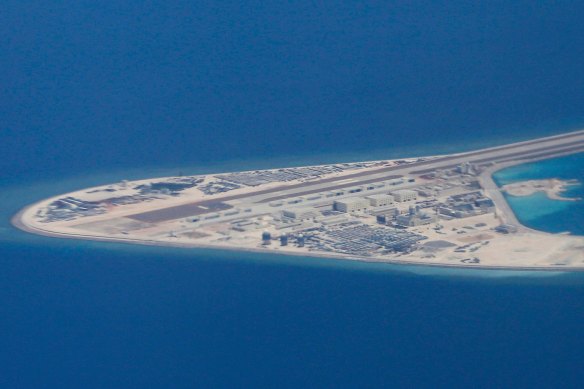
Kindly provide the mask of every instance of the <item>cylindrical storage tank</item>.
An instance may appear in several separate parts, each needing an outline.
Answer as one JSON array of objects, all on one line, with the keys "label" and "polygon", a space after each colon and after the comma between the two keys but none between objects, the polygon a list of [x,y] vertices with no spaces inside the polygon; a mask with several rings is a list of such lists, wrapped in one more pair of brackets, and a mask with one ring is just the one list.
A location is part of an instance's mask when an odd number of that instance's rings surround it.
[{"label": "cylindrical storage tank", "polygon": [[301,235],[298,235],[297,240],[299,248],[300,247],[304,247],[305,242],[305,238],[303,234],[299,234]]},{"label": "cylindrical storage tank", "polygon": [[270,244],[271,240],[271,236],[270,232],[266,231],[265,230],[262,234],[262,238],[263,244]]},{"label": "cylindrical storage tank", "polygon": [[280,236],[280,242],[281,246],[287,246],[288,242],[288,237],[287,235],[284,235]]}]

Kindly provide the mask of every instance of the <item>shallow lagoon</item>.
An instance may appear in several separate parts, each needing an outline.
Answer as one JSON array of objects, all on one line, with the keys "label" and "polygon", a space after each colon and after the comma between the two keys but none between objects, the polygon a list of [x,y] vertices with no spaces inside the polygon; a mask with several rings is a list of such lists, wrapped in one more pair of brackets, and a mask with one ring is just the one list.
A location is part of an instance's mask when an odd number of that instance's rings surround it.
[{"label": "shallow lagoon", "polygon": [[[569,232],[576,235],[584,235],[584,200],[573,201],[550,200],[544,193],[539,192],[529,196],[519,197],[504,195],[521,222],[529,227],[539,230],[554,233]],[[571,198],[584,198],[584,153],[514,166],[495,173],[494,178],[498,186],[521,181],[557,178],[566,180],[577,179],[580,183],[579,185],[569,186],[561,196]]]}]

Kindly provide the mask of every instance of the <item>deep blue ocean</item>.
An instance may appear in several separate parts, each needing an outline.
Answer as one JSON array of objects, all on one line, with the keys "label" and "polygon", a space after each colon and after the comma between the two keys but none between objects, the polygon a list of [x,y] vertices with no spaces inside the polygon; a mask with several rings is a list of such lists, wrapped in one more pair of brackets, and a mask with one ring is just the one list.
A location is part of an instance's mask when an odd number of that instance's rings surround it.
[{"label": "deep blue ocean", "polygon": [[[91,185],[161,175],[201,173],[446,153],[522,140],[584,127],[584,4],[569,1],[409,2],[340,3],[239,1],[53,2],[4,0],[0,18],[0,388],[374,388],[378,387],[487,388],[582,387],[584,352],[584,275],[574,274],[450,270],[351,263],[328,260],[201,250],[186,250],[54,239],[30,235],[13,229],[8,220],[19,208],[42,198]],[[582,209],[566,220],[561,212],[545,215],[544,222],[564,231],[563,223],[582,221]]]}]

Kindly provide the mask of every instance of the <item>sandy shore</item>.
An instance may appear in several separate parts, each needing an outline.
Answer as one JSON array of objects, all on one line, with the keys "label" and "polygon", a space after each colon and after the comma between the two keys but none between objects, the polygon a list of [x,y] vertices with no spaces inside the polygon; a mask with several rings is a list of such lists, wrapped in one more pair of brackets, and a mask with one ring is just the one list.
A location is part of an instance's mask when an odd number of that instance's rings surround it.
[{"label": "sandy shore", "polygon": [[[513,265],[509,264],[489,265],[469,263],[465,264],[457,263],[449,263],[433,260],[426,260],[403,257],[398,259],[394,259],[375,257],[361,257],[338,254],[330,254],[311,251],[300,252],[247,247],[235,247],[224,245],[202,244],[195,244],[178,241],[173,242],[167,241],[152,240],[90,235],[78,233],[60,232],[51,231],[31,226],[23,222],[22,215],[34,205],[22,210],[11,219],[13,225],[21,230],[43,236],[104,242],[180,248],[187,249],[207,249],[257,253],[275,255],[282,255],[296,257],[313,257],[334,260],[344,260],[374,263],[386,263],[392,265],[440,267],[445,268],[468,269],[526,271],[575,272],[584,272],[584,267],[543,264],[539,266],[535,265]],[[541,235],[550,235],[542,232]]]}]

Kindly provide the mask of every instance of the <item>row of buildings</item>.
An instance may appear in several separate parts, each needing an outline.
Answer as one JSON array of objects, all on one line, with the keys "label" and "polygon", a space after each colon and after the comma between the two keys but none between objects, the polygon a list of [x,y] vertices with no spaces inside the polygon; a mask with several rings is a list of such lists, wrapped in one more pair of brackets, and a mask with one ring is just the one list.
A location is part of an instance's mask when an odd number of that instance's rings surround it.
[{"label": "row of buildings", "polygon": [[353,197],[334,201],[334,209],[338,211],[348,213],[352,212],[365,211],[371,208],[387,206],[399,201],[401,203],[409,201],[415,201],[417,198],[417,192],[413,190],[404,189],[391,192],[391,194],[379,194],[362,197]]}]

